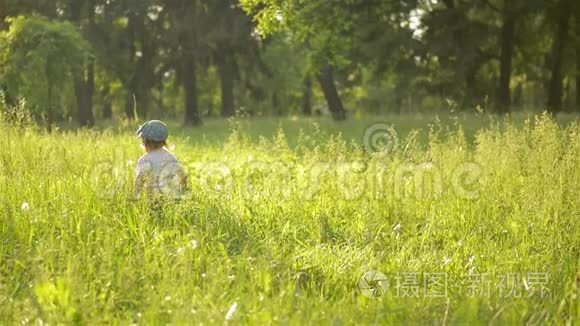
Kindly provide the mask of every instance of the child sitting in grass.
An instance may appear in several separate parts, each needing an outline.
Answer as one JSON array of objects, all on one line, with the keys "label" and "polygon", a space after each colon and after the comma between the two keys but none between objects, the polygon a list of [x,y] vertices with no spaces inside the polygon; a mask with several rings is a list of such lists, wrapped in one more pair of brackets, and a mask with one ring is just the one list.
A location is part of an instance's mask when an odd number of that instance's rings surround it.
[{"label": "child sitting in grass", "polygon": [[181,197],[187,189],[187,176],[182,166],[175,156],[166,149],[167,145],[168,131],[166,124],[158,120],[151,120],[140,126],[137,132],[137,138],[142,140],[142,145],[146,153],[138,160],[136,170],[135,193],[138,197],[144,192],[158,204],[160,197],[167,196]]}]

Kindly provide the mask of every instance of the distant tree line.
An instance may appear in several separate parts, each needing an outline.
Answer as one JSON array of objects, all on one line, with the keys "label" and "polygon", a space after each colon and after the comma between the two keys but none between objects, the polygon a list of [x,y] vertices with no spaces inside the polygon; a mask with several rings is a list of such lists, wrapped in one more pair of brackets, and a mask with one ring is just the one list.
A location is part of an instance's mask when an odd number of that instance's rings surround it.
[{"label": "distant tree line", "polygon": [[12,0],[0,0],[0,86],[3,100],[9,104],[25,97],[34,115],[50,123],[75,117],[81,126],[92,126],[96,119],[110,119],[114,117],[181,116],[186,125],[199,125],[206,116],[310,114],[326,112],[342,121],[351,112],[379,113],[430,110],[453,103],[459,109],[472,109],[478,106],[501,114],[528,107],[546,108],[551,112],[580,111],[580,0],[308,0]]}]

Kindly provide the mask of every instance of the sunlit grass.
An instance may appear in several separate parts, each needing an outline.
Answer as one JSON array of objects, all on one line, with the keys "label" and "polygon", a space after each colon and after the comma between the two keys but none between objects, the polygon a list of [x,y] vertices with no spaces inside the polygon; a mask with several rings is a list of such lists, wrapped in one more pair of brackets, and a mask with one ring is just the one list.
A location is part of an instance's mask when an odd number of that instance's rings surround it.
[{"label": "sunlit grass", "polygon": [[[580,124],[572,119],[558,125],[547,116],[498,122],[485,116],[447,117],[438,124],[433,116],[367,118],[338,124],[320,119],[209,121],[201,129],[182,129],[174,123],[171,144],[191,175],[192,194],[166,207],[161,221],[151,215],[146,201],[131,198],[133,165],[141,153],[131,125],[101,126],[102,131],[65,131],[48,134],[31,127],[12,127],[0,123],[0,323],[120,323],[223,323],[227,321],[258,324],[351,323],[413,323],[524,322],[573,323],[579,317],[578,294],[580,271]],[[427,272],[447,275],[446,296],[427,298],[419,282],[419,297],[404,297],[396,289],[397,279],[409,272],[419,272],[422,283]],[[362,135],[371,123],[384,121],[395,126],[399,144],[390,152],[370,153],[364,150]],[[389,278],[391,287],[379,298],[366,298],[359,287],[360,278],[370,270],[382,271]],[[489,295],[470,297],[468,279],[489,272],[493,285]],[[546,273],[549,278],[545,297],[530,287],[530,273]],[[499,277],[510,274],[519,275],[514,294],[499,291]]]}]

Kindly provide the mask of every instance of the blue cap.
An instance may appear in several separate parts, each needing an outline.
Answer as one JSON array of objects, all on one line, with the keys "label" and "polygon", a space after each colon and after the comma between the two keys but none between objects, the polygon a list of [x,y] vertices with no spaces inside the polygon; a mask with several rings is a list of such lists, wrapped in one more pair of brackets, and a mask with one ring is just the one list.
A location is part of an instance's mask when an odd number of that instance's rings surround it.
[{"label": "blue cap", "polygon": [[165,123],[161,121],[157,120],[152,120],[147,122],[140,126],[136,133],[137,138],[154,141],[166,141],[168,137],[168,129]]}]

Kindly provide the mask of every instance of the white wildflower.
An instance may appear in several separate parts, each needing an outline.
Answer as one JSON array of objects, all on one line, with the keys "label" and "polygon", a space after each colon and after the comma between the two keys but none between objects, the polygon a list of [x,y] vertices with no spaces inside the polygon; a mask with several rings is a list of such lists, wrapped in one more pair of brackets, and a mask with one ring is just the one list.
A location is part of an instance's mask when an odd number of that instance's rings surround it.
[{"label": "white wildflower", "polygon": [[393,232],[396,233],[400,233],[402,230],[402,226],[399,222],[393,229]]},{"label": "white wildflower", "polygon": [[198,247],[198,242],[194,239],[189,242],[189,247],[194,250],[195,249]]},{"label": "white wildflower", "polygon": [[235,311],[236,312],[238,304],[236,303],[238,302],[234,302],[230,307],[225,316],[225,320],[228,321],[234,320],[233,319]]},{"label": "white wildflower", "polygon": [[25,202],[23,202],[21,206],[21,210],[23,211],[27,211],[31,208],[30,207],[29,203]]},{"label": "white wildflower", "polygon": [[447,265],[453,260],[449,257],[445,256],[443,260],[443,265]]},{"label": "white wildflower", "polygon": [[275,15],[275,19],[279,22],[283,22],[284,18],[282,14],[279,12],[278,11]]}]

